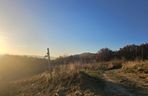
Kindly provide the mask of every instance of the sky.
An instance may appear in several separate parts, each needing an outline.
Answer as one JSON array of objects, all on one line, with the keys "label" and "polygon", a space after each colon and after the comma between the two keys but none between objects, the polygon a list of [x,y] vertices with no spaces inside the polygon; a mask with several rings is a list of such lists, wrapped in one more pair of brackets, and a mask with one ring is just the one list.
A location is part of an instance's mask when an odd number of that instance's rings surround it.
[{"label": "sky", "polygon": [[148,0],[0,0],[0,54],[30,55],[35,55],[44,56],[46,52],[46,48],[50,48],[51,55],[54,57],[81,53],[86,52],[97,52],[99,49],[107,47],[113,50],[117,50],[122,47],[128,44],[139,44],[148,42]]}]

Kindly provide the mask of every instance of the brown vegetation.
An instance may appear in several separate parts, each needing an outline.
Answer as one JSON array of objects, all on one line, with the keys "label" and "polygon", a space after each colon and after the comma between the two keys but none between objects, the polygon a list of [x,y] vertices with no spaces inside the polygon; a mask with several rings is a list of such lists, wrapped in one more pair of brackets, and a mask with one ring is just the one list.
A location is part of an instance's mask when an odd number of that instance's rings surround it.
[{"label": "brown vegetation", "polygon": [[[11,83],[9,87],[5,88],[5,95],[2,96],[55,96],[147,96],[148,94],[146,90],[148,90],[148,77],[147,73],[139,71],[139,73],[136,66],[140,66],[147,69],[148,61],[132,61],[128,62],[116,61],[109,62],[104,62],[97,64],[87,64],[82,66],[82,65],[77,63],[77,64],[62,65],[56,66],[55,65],[54,70],[45,72],[28,79],[16,81]],[[111,66],[109,65],[111,64],[116,65],[120,64],[124,67],[117,69],[116,68],[112,70],[112,68],[108,70],[107,71],[108,67],[103,67],[106,69],[104,70],[102,66],[107,65]],[[133,71],[134,72],[129,72],[125,70],[131,69],[129,68],[137,70],[137,72]]]}]

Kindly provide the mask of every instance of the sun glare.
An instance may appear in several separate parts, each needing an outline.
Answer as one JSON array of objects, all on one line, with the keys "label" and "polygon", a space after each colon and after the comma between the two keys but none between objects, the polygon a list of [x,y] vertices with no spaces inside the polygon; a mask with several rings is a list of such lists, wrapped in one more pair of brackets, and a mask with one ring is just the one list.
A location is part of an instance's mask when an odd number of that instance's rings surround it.
[{"label": "sun glare", "polygon": [[0,38],[0,54],[4,54],[5,53],[5,49],[6,45],[5,47],[6,42],[5,44],[5,40],[1,35]]}]

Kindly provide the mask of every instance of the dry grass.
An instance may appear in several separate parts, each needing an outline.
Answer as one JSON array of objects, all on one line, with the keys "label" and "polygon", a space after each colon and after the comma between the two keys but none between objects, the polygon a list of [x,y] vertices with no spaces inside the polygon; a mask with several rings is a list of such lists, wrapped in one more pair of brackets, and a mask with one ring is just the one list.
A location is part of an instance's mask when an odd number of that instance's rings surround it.
[{"label": "dry grass", "polygon": [[125,72],[129,73],[133,72],[134,73],[148,73],[148,61],[131,61],[123,63],[123,67],[122,68]]},{"label": "dry grass", "polygon": [[[142,89],[137,89],[139,88],[143,88],[143,90],[144,90],[148,89],[148,85],[147,87],[148,81],[148,74],[144,72],[139,71],[139,70],[144,69],[144,70],[148,68],[148,61],[132,61],[128,62],[118,61],[113,61],[109,62],[104,62],[92,64],[79,64],[79,63],[64,65],[54,66],[53,70],[48,70],[44,72],[29,79],[17,81],[14,82],[5,87],[3,91],[0,91],[0,96],[107,96],[104,90],[105,90],[107,85],[105,85],[111,83],[107,81],[105,81],[101,79],[104,73],[105,74],[111,79],[115,81],[116,81],[116,84],[112,83],[112,86],[118,86],[116,85],[118,84],[125,85],[126,89],[133,89],[131,93],[135,94],[136,92],[142,92],[144,93],[136,93],[138,94],[147,94],[147,92],[143,91],[141,91]],[[122,66],[120,65],[124,66],[118,70],[117,70],[113,68],[115,70],[112,70],[108,67],[111,65],[116,66]],[[136,71],[128,72],[127,70],[138,70]],[[109,83],[104,83],[107,82]],[[109,95],[112,96],[114,95]],[[147,95],[142,95],[145,96]]]},{"label": "dry grass", "polygon": [[[29,79],[16,81],[12,83],[9,87],[6,87],[3,93],[0,93],[4,96],[95,96],[95,94],[100,94],[101,96],[105,96],[101,94],[104,94],[102,88],[103,84],[101,80],[93,78],[83,72],[81,72],[81,67],[83,66],[76,64],[68,64],[70,65],[65,65],[55,66],[54,69],[49,71],[49,70],[41,74],[35,76]],[[98,82],[99,81],[101,82]],[[101,87],[98,87],[99,86]]]}]

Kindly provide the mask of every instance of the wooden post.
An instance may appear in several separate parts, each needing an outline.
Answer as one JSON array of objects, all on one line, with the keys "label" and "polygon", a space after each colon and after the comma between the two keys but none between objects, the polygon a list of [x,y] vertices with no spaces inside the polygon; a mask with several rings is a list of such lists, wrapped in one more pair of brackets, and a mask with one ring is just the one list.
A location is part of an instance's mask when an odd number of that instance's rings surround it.
[{"label": "wooden post", "polygon": [[49,48],[47,48],[47,52],[45,56],[46,57],[48,58],[48,67],[49,73],[52,81],[53,83],[53,67],[50,61],[50,53]]},{"label": "wooden post", "polygon": [[48,64],[49,69],[51,67],[50,60],[50,53],[49,48],[47,48],[47,52]]},{"label": "wooden post", "polygon": [[47,52],[45,56],[46,58],[47,56],[48,62],[48,69],[52,68],[51,67],[50,60],[50,53],[49,48],[47,48]]},{"label": "wooden post", "polygon": [[53,68],[52,70],[53,66],[51,65],[50,58],[50,51],[48,47],[47,50],[47,55],[44,56],[48,58],[48,69],[52,80],[53,77],[52,72],[53,72]]}]

